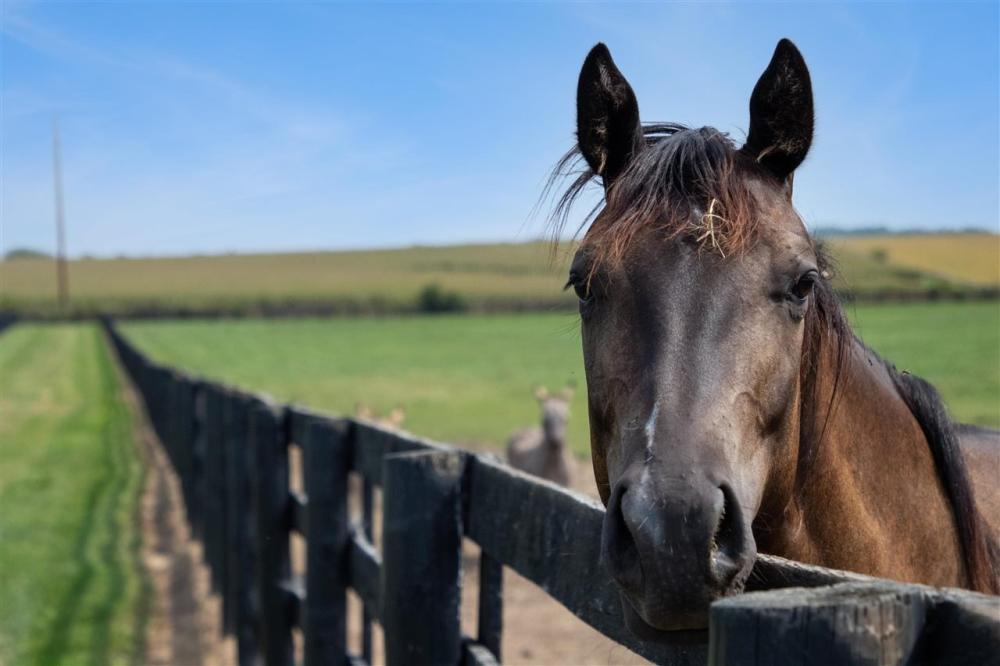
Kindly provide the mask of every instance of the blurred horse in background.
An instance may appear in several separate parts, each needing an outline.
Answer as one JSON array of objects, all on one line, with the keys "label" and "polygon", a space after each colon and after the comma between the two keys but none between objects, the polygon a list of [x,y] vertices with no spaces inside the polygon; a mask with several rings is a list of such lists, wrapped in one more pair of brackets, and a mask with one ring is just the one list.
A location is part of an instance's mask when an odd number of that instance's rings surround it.
[{"label": "blurred horse in background", "polygon": [[390,410],[388,415],[382,416],[367,404],[363,403],[357,403],[355,407],[355,416],[360,419],[373,423],[383,428],[391,430],[400,430],[406,417],[405,410],[401,407],[395,407]]},{"label": "blurred horse in background", "polygon": [[563,486],[569,486],[573,479],[573,463],[566,439],[567,428],[573,391],[572,387],[568,387],[556,394],[550,394],[545,387],[538,387],[535,392],[535,397],[541,408],[542,415],[541,426],[519,430],[510,437],[507,444],[507,460],[512,467],[554,482]]}]

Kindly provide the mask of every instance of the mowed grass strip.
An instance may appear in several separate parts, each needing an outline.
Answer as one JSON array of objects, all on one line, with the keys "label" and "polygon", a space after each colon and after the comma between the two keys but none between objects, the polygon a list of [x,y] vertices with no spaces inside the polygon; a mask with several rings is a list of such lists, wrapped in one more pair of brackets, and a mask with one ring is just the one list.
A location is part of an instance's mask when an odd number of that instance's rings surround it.
[{"label": "mowed grass strip", "polygon": [[0,335],[0,598],[0,664],[122,664],[140,661],[148,591],[140,563],[137,509],[143,472],[132,438],[132,423],[109,353],[95,324],[37,326],[17,325]]},{"label": "mowed grass strip", "polygon": [[[584,455],[589,448],[585,391],[578,321],[573,314],[415,317],[410,318],[255,321],[132,322],[123,327],[128,337],[158,360],[187,368],[197,373],[327,411],[351,414],[360,402],[384,412],[399,405],[407,411],[406,429],[418,434],[466,446],[501,446],[514,429],[538,422],[538,410],[531,389],[540,383],[556,389],[573,380],[577,385],[569,434],[575,451]],[[955,416],[981,425],[1000,426],[1000,304],[996,303],[864,306],[848,309],[863,339],[898,365],[938,384]]]}]

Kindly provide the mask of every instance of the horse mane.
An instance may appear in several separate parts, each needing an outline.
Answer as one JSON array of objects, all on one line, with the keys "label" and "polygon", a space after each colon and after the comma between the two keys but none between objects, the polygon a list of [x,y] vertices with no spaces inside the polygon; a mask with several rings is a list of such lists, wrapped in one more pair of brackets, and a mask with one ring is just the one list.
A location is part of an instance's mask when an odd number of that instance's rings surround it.
[{"label": "horse mane", "polygon": [[[996,594],[1000,589],[995,563],[1000,559],[1000,552],[986,530],[976,504],[966,464],[959,449],[958,427],[950,417],[937,390],[925,380],[906,372],[901,372],[871,349],[866,347],[886,368],[897,392],[918,423],[928,443],[938,476],[951,505],[970,588]],[[827,426],[836,408],[851,343],[865,346],[854,334],[843,312],[838,296],[828,281],[822,279],[814,287],[814,299],[806,318],[800,374],[803,398],[801,407],[800,448],[795,487],[800,490],[808,480],[818,448],[824,439]],[[821,350],[832,347],[834,356],[833,385],[822,424],[818,423],[816,414],[821,404],[820,387],[817,374]],[[821,243],[814,241],[821,270],[829,272],[830,260]]]},{"label": "horse mane", "polygon": [[930,383],[912,374],[898,371],[887,363],[896,389],[919,423],[929,444],[940,479],[951,502],[967,569],[970,587],[976,590],[995,594],[1000,592],[1000,583],[997,572],[998,548],[988,532],[978,511],[967,467],[959,449],[958,428],[950,418],[938,392]]},{"label": "horse mane", "polygon": [[[1000,589],[996,568],[1000,557],[1000,551],[989,535],[977,507],[967,467],[959,449],[958,426],[949,416],[939,393],[930,383],[915,375],[898,370],[870,348],[864,347],[883,363],[892,379],[895,389],[918,423],[928,443],[938,476],[951,505],[970,588],[996,594]],[[855,335],[843,312],[838,295],[826,279],[814,285],[814,299],[807,315],[800,374],[803,397],[801,414],[800,449],[795,487],[800,490],[807,481],[830,419],[836,408],[851,342],[865,346]],[[818,424],[816,413],[821,404],[820,389],[817,373],[821,350],[832,347],[834,356],[833,387],[822,424]],[[814,240],[821,271],[831,272],[830,259],[821,242]]]},{"label": "horse mane", "polygon": [[[585,236],[594,271],[603,263],[620,261],[639,230],[654,227],[668,238],[689,234],[701,247],[719,252],[723,257],[745,251],[756,239],[757,225],[752,196],[746,185],[745,172],[764,174],[756,162],[740,151],[725,133],[710,127],[694,129],[675,123],[655,123],[642,126],[644,146],[620,175],[605,190],[605,197],[585,216],[575,234],[591,224]],[[959,448],[956,424],[949,417],[939,394],[929,383],[909,373],[902,373],[883,360],[897,391],[921,427],[930,448],[937,473],[951,505],[970,585],[975,590],[998,593],[1000,584],[996,570],[1000,549],[989,536],[977,508],[967,468]],[[807,310],[800,370],[802,393],[799,459],[797,463],[796,490],[800,490],[808,477],[838,401],[851,344],[858,341],[845,317],[839,297],[827,278],[814,283],[812,304]],[[576,176],[558,199],[550,219],[555,242],[560,238],[574,203],[599,175],[589,168],[577,144],[561,158],[552,172],[542,196],[546,197],[556,182],[568,176]],[[821,425],[816,417],[821,404],[819,373],[821,352],[831,347],[834,355],[833,386]],[[813,239],[820,272],[825,276],[832,272],[831,260],[822,243]]]}]

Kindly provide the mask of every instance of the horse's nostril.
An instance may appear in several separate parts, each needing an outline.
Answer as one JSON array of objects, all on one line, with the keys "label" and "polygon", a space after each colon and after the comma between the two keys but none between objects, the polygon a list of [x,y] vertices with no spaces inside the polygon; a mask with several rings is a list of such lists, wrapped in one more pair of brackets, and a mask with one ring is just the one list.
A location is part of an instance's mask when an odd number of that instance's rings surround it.
[{"label": "horse's nostril", "polygon": [[636,592],[642,589],[642,570],[638,550],[635,539],[623,513],[623,502],[627,489],[626,483],[619,483],[615,487],[609,500],[603,526],[602,547],[605,563],[614,579],[623,589]]},{"label": "horse's nostril", "polygon": [[739,573],[744,569],[747,550],[745,527],[741,508],[731,488],[727,485],[723,485],[719,488],[723,495],[723,507],[713,542],[711,557],[711,572],[717,583],[727,588],[732,584]]}]

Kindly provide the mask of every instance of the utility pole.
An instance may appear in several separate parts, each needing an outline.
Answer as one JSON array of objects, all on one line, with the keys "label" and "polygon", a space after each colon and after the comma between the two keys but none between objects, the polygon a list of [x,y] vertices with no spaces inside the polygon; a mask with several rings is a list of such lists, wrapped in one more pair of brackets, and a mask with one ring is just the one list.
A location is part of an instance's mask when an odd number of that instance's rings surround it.
[{"label": "utility pole", "polygon": [[60,145],[58,120],[57,118],[53,120],[53,160],[57,247],[56,260],[58,295],[59,303],[62,308],[66,308],[69,301],[69,283],[66,256],[65,226]]}]

